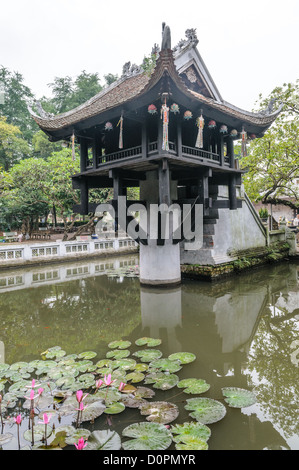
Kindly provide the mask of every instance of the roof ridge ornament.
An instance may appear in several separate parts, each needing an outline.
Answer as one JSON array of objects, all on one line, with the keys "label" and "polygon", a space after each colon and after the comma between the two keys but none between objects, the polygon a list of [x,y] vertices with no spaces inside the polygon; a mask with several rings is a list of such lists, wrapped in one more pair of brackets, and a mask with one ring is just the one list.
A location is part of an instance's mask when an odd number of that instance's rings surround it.
[{"label": "roof ridge ornament", "polygon": [[173,52],[179,52],[186,47],[190,45],[192,45],[194,48],[198,43],[199,41],[197,37],[196,28],[190,28],[185,31],[185,35],[187,39],[181,39],[178,43],[173,49]]},{"label": "roof ridge ornament", "polygon": [[171,34],[170,27],[165,24],[167,23],[163,22],[162,25],[162,41],[161,50],[164,50],[171,49]]}]

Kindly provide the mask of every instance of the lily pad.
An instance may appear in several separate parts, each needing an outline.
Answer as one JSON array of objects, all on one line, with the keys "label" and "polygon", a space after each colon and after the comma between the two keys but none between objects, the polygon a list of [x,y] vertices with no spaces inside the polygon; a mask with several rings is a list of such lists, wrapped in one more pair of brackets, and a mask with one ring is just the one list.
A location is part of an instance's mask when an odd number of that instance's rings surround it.
[{"label": "lily pad", "polygon": [[146,345],[149,347],[154,347],[160,345],[162,342],[162,340],[148,337],[143,337],[136,340],[135,343],[138,346],[142,346]]},{"label": "lily pad", "polygon": [[87,404],[82,413],[81,416],[80,420],[83,422],[88,421],[92,421],[101,415],[105,410],[105,404],[104,406],[101,400],[88,404]]},{"label": "lily pad", "polygon": [[205,392],[209,390],[210,389],[210,385],[206,383],[206,381],[202,379],[191,378],[189,379],[185,379],[180,381],[177,385],[178,388],[185,388],[184,392],[188,394],[200,394]]},{"label": "lily pad", "polygon": [[117,340],[110,342],[108,345],[109,348],[114,349],[118,348],[119,349],[126,349],[131,346],[131,342],[130,341],[120,340]]},{"label": "lily pad", "polygon": [[235,408],[241,408],[250,406],[256,403],[257,399],[254,393],[248,390],[240,388],[232,387],[225,387],[227,388],[222,388],[222,393],[225,398],[224,399],[228,406]]},{"label": "lily pad", "polygon": [[148,415],[146,419],[148,421],[163,424],[167,424],[173,421],[178,417],[179,413],[178,407],[173,403],[161,401],[156,401],[158,402],[153,402],[140,405],[140,411],[141,415]]},{"label": "lily pad", "polygon": [[196,357],[195,354],[187,352],[179,352],[169,355],[168,358],[170,360],[177,360],[181,362],[181,364],[187,364],[192,362],[195,361]]},{"label": "lily pad", "polygon": [[199,438],[194,438],[190,436],[184,436],[181,442],[176,444],[175,445],[176,450],[184,450],[182,451],[191,450],[208,450],[208,445],[206,441],[202,440]]},{"label": "lily pad", "polygon": [[105,414],[117,414],[123,412],[125,409],[125,404],[120,402],[115,402],[110,405],[104,411]]},{"label": "lily pad", "polygon": [[166,371],[172,373],[179,371],[182,367],[180,362],[179,361],[171,360],[164,358],[150,362],[150,368],[158,369],[162,371]]},{"label": "lily pad", "polygon": [[[33,429],[34,442],[39,441],[43,441],[45,438],[45,425],[43,424],[36,424]],[[32,442],[32,430],[30,429],[29,429],[25,431],[23,435],[25,440]],[[52,427],[48,425],[47,428],[47,438],[51,435],[52,431]]]},{"label": "lily pad", "polygon": [[83,352],[78,355],[78,358],[80,359],[84,358],[82,359],[91,359],[95,357],[96,357],[97,353],[92,351],[85,351],[87,352]]},{"label": "lily pad", "polygon": [[170,429],[173,436],[173,440],[177,443],[182,442],[186,442],[185,439],[186,437],[190,437],[193,439],[199,439],[203,441],[207,441],[211,435],[211,431],[209,427],[204,424],[197,422],[186,422],[186,423],[174,425]]},{"label": "lily pad", "polygon": [[121,439],[119,435],[115,431],[107,430],[103,430],[101,431],[93,431],[88,439],[87,445],[83,450],[104,450],[108,451],[115,450],[121,450]]},{"label": "lily pad", "polygon": [[128,358],[124,358],[124,359],[115,360],[111,365],[113,370],[114,369],[119,368],[123,370],[132,370],[134,369],[136,365],[136,361],[132,359]]},{"label": "lily pad", "polygon": [[115,349],[117,350],[112,350],[107,352],[106,356],[107,358],[111,358],[120,359],[128,357],[130,355],[130,351],[126,349],[119,349],[121,350]]},{"label": "lily pad", "polygon": [[138,386],[140,387],[137,387],[134,393],[135,397],[138,398],[152,398],[154,395],[155,397],[155,391],[150,388],[146,387]]},{"label": "lily pad", "polygon": [[172,440],[171,433],[166,429],[164,425],[158,423],[146,422],[141,422],[130,425],[123,430],[122,435],[125,437],[130,437],[134,439],[123,442],[122,446],[124,450],[164,450],[168,448],[171,444]]},{"label": "lily pad", "polygon": [[198,421],[203,424],[209,424],[214,423],[221,420],[226,414],[226,409],[224,405],[220,402],[216,400],[208,398],[192,398],[187,400],[187,404],[185,406],[185,410],[191,410],[194,412],[189,415]]},{"label": "lily pad", "polygon": [[131,383],[136,383],[141,382],[144,378],[145,377],[143,373],[142,372],[138,372],[134,371],[135,372],[130,373],[126,376],[126,380],[129,381],[133,382]]},{"label": "lily pad", "polygon": [[9,433],[4,433],[6,434],[0,434],[0,447],[10,442],[13,438],[14,437],[13,434]]},{"label": "lily pad", "polygon": [[[73,432],[67,436],[65,440],[66,444],[71,445],[78,442],[79,439],[82,438],[85,440],[86,440],[90,437],[91,433],[92,432],[87,429],[83,428],[79,428],[77,429],[73,427]],[[59,431],[58,432],[62,429],[62,431],[64,427],[58,427],[55,432]]]},{"label": "lily pad", "polygon": [[162,353],[160,350],[152,349],[145,349],[143,350],[137,351],[133,353],[133,357],[134,356],[138,357],[141,361],[142,362],[151,362],[162,357]]},{"label": "lily pad", "polygon": [[179,380],[178,376],[174,374],[166,374],[162,372],[154,372],[156,373],[149,374],[145,379],[145,384],[153,384],[153,387],[157,389],[166,390],[170,389],[176,386]]}]

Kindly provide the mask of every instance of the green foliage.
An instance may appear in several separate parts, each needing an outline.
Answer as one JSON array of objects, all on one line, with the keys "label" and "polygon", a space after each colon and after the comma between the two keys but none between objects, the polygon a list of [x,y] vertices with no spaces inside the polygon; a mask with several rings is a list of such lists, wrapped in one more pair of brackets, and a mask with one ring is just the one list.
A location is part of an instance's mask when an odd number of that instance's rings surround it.
[{"label": "green foliage", "polygon": [[265,208],[261,208],[259,211],[259,217],[263,219],[264,218],[268,218],[269,214],[267,209]]},{"label": "green foliage", "polygon": [[251,199],[257,201],[261,201],[265,204],[269,203],[278,204],[284,204],[296,209],[299,205],[299,186],[296,181],[299,170],[299,80],[294,84],[285,84],[281,87],[275,88],[267,99],[260,98],[259,109],[264,109],[273,97],[283,104],[283,110],[272,126],[268,129],[263,138],[256,139],[251,142],[248,149],[248,155],[240,160],[240,166],[248,171],[244,177],[244,184],[246,192]]}]

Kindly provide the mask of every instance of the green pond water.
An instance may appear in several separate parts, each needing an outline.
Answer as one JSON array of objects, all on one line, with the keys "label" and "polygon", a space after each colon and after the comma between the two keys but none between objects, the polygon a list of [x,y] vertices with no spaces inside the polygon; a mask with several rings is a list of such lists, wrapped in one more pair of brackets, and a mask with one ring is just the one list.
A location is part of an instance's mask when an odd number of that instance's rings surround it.
[{"label": "green pond water", "polygon": [[[143,336],[161,338],[163,357],[181,351],[194,353],[197,359],[178,372],[180,379],[194,377],[206,380],[211,386],[204,396],[224,401],[220,390],[224,387],[238,387],[255,391],[257,403],[243,409],[228,408],[224,419],[209,426],[212,433],[208,443],[211,450],[299,449],[299,264],[294,262],[270,266],[215,283],[184,280],[180,286],[171,290],[140,287],[138,276],[138,257],[130,255],[120,258],[101,259],[40,266],[28,269],[0,271],[0,362],[11,363],[40,359],[40,354],[48,348],[58,345],[69,354],[95,350],[98,359],[105,357],[108,342],[124,338],[132,342]],[[146,419],[135,408],[127,414],[101,417],[94,423],[94,429],[115,429],[118,433],[128,424]],[[183,406],[183,400],[192,396],[182,397],[181,391],[176,387],[167,391],[157,391],[155,399],[172,401],[181,406],[178,424],[190,419]]]}]

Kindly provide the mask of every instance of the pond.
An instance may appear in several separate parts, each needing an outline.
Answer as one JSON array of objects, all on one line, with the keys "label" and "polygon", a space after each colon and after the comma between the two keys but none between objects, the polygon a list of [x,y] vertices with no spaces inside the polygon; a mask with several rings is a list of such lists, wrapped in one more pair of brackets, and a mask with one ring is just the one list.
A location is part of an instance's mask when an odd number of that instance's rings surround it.
[{"label": "pond", "polygon": [[[42,352],[54,346],[60,346],[68,355],[85,351],[94,351],[99,359],[106,356],[108,343],[120,339],[130,341],[136,350],[135,341],[142,337],[160,338],[162,342],[159,347],[165,357],[178,352],[191,352],[197,359],[185,366],[178,373],[180,380],[194,377],[203,379],[210,385],[209,390],[202,395],[224,402],[222,392],[223,387],[235,387],[254,391],[257,403],[243,408],[226,407],[225,418],[210,425],[211,433],[208,444],[210,450],[299,449],[299,263],[289,262],[269,266],[215,283],[184,280],[180,286],[169,290],[140,287],[138,276],[138,256],[129,255],[119,258],[110,258],[41,266],[28,269],[0,271],[0,363],[14,364],[20,361],[33,361],[40,358]],[[130,409],[125,418],[120,414],[100,416],[93,424],[93,429],[112,429],[121,434],[123,428],[129,424],[146,420],[136,409]],[[190,418],[183,401],[192,397],[175,387],[166,391],[157,390],[155,399],[176,403],[181,413],[174,423],[183,423]],[[14,432],[11,425],[8,432]]]}]

